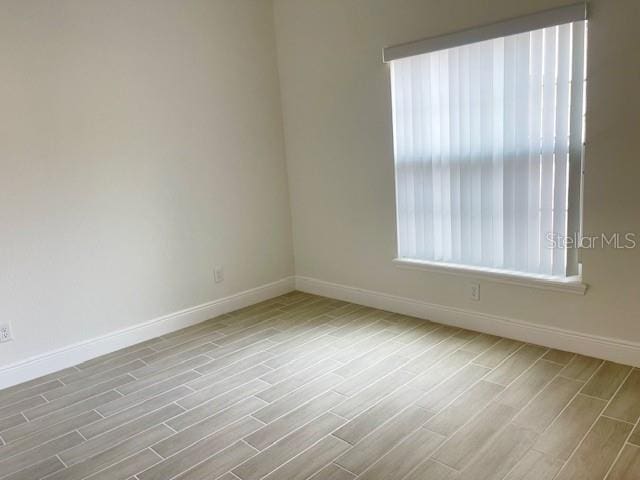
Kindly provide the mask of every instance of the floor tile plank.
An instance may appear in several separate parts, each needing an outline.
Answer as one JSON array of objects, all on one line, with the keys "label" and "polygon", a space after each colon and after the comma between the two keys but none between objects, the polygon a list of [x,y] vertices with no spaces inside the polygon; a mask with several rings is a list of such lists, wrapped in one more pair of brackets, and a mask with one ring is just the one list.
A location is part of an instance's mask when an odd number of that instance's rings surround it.
[{"label": "floor tile plank", "polygon": [[210,358],[206,356],[200,355],[169,368],[151,373],[149,375],[129,383],[117,388],[118,391],[124,395],[129,395],[152,386],[169,379],[172,377],[188,372],[210,361]]},{"label": "floor tile plank", "polygon": [[[259,380],[252,380],[246,384],[213,398],[210,400],[190,409],[171,420],[171,425],[175,430],[179,431],[202,420],[211,416],[212,412],[221,411],[238,402],[248,397],[253,396],[266,388],[267,384]],[[177,404],[185,408],[179,400]]]},{"label": "floor tile plank", "polygon": [[636,480],[640,478],[640,447],[627,444],[623,449],[620,456],[613,467],[606,480]]},{"label": "floor tile plank", "polygon": [[605,410],[604,415],[635,424],[640,416],[640,370],[635,369],[630,375],[619,390],[615,395]]},{"label": "floor tile plank", "polygon": [[640,424],[635,426],[636,427],[632,433],[628,441],[633,444],[639,446],[640,446]]},{"label": "floor tile plank", "polygon": [[472,353],[461,350],[457,350],[450,355],[442,359],[423,372],[419,373],[417,377],[409,383],[410,385],[425,392],[429,391],[454,374],[459,370],[471,362],[475,355]]},{"label": "floor tile plank", "polygon": [[582,480],[598,480],[603,479],[624,443],[632,427],[625,423],[616,420],[600,417],[582,443],[557,476],[557,480],[570,480],[578,478]]},{"label": "floor tile plank", "polygon": [[388,478],[402,478],[405,476],[420,464],[440,445],[444,438],[443,436],[423,428],[419,428],[377,461],[359,477],[363,480],[374,480]]},{"label": "floor tile plank", "polygon": [[554,349],[550,349],[543,357],[544,360],[546,360],[563,365],[567,365],[573,358],[575,354],[568,352]]},{"label": "floor tile plank", "polygon": [[165,407],[142,416],[131,422],[127,423],[84,442],[59,454],[62,461],[68,466],[74,465],[94,456],[136,435],[137,434],[160,424],[184,411],[183,409],[173,403]]},{"label": "floor tile plank", "polygon": [[19,471],[2,478],[4,480],[38,480],[61,470],[66,466],[56,457],[51,457],[42,461],[38,461],[30,466]]},{"label": "floor tile plank", "polygon": [[10,417],[5,417],[4,419],[0,419],[0,436],[2,436],[2,430],[6,430],[26,422],[26,418],[21,414],[16,414]]},{"label": "floor tile plank", "polygon": [[[222,411],[213,411],[211,416],[173,435],[168,439],[154,445],[153,449],[166,459],[181,450],[233,423],[249,415],[265,403],[255,397],[249,397]],[[173,426],[176,424],[169,420],[166,425]]]},{"label": "floor tile plank", "polygon": [[311,477],[310,476],[310,480],[351,480],[355,478],[355,475],[341,468],[334,464],[330,464]]},{"label": "floor tile plank", "polygon": [[320,351],[314,350],[305,355],[302,355],[290,362],[285,364],[278,368],[267,373],[260,378],[264,381],[273,385],[280,382],[302,370],[309,368],[332,356],[331,354],[339,350],[332,347],[324,348]]},{"label": "floor tile plank", "polygon": [[345,397],[333,391],[328,391],[276,420],[266,425],[244,439],[247,443],[259,450],[263,450],[271,445],[281,438],[285,436],[328,411],[330,411],[337,405],[344,401]]},{"label": "floor tile plank", "polygon": [[512,407],[518,411],[523,407],[541,390],[555,377],[561,368],[560,365],[543,360],[538,360],[532,367],[511,383],[499,397],[497,401],[501,403]]},{"label": "floor tile plank", "polygon": [[102,471],[87,478],[87,480],[127,480],[132,476],[149,468],[163,459],[150,449],[146,449],[118,463]]},{"label": "floor tile plank", "polygon": [[357,474],[363,473],[371,464],[373,459],[377,459],[390,450],[407,435],[421,427],[432,415],[432,413],[418,407],[411,407],[398,415],[364,438],[349,450],[342,455],[334,462],[350,472]]},{"label": "floor tile plank", "polygon": [[529,430],[519,427],[510,424],[481,450],[480,454],[464,469],[459,477],[459,480],[478,480],[501,479],[512,469],[529,450],[536,440],[537,435]]},{"label": "floor tile plank", "polygon": [[353,445],[406,408],[413,404],[422,395],[421,391],[409,387],[405,387],[397,390],[373,406],[358,415],[336,431],[333,435],[344,440]]},{"label": "floor tile plank", "polygon": [[487,334],[480,334],[475,338],[471,341],[463,346],[462,349],[468,352],[478,355],[482,354],[494,345],[499,341],[500,341],[500,337],[495,336]]},{"label": "floor tile plank", "polygon": [[294,391],[298,388],[308,383],[313,379],[321,376],[326,373],[332,372],[340,364],[332,359],[325,359],[318,364],[301,371],[290,377],[282,381],[268,387],[259,392],[257,396],[268,402],[272,402]]},{"label": "floor tile plank", "polygon": [[556,377],[536,396],[530,402],[513,420],[515,424],[526,427],[540,434],[544,431],[570,402],[583,385],[581,382],[562,377]]},{"label": "floor tile plank", "polygon": [[[353,376],[347,379],[334,389],[337,392],[347,396],[351,396],[362,390],[379,378],[388,374],[399,368],[407,362],[406,358],[399,355],[392,355],[372,365]],[[336,371],[331,372],[337,375]]]},{"label": "floor tile plank", "polygon": [[461,427],[476,414],[485,408],[498,394],[504,390],[504,387],[490,382],[480,381],[453,401],[450,405],[430,419],[426,424],[426,428],[438,433],[448,436],[452,434]]},{"label": "floor tile plank", "polygon": [[597,359],[580,355],[575,355],[561,372],[560,374],[565,377],[584,382],[588,381],[593,374],[599,367],[603,363],[602,360]]},{"label": "floor tile plank", "polygon": [[[190,446],[169,457],[142,473],[137,475],[140,480],[163,480],[170,479],[189,470],[203,462],[213,455],[233,445],[245,436],[257,430],[263,424],[250,417],[246,417],[205,438],[197,441]],[[247,445],[242,444],[251,450]]]},{"label": "floor tile plank", "polygon": [[507,425],[515,413],[513,408],[496,403],[490,405],[448,439],[440,449],[434,454],[433,458],[438,461],[457,470],[461,470],[468,465],[475,456],[501,429]]},{"label": "floor tile plank", "polygon": [[373,383],[359,392],[356,393],[339,405],[333,408],[332,411],[343,418],[351,419],[358,415],[384,398],[391,392],[407,384],[415,375],[407,372],[399,371],[385,376],[381,379]]},{"label": "floor tile plank", "polygon": [[82,437],[75,431],[63,436],[46,442],[33,449],[0,460],[0,472],[5,476],[18,472],[30,466],[39,459],[46,458],[57,454],[62,451],[82,443]]},{"label": "floor tile plank", "polygon": [[611,399],[630,371],[631,367],[611,362],[604,362],[595,374],[583,388],[581,393],[607,400]]},{"label": "floor tile plank", "polygon": [[488,375],[485,380],[505,386],[509,385],[513,381],[532,365],[537,360],[546,352],[546,348],[527,344],[513,354],[508,358]]},{"label": "floor tile plank", "polygon": [[132,382],[136,379],[128,374],[105,382],[89,386],[82,390],[78,391],[66,396],[39,406],[30,409],[23,412],[29,421],[47,415],[74,404],[106,392]]},{"label": "floor tile plank", "polygon": [[[234,474],[243,480],[257,480],[270,473],[279,466],[305,450],[343,424],[344,420],[330,413],[327,413],[289,434],[233,470]],[[140,480],[150,480],[144,478]]]},{"label": "floor tile plank", "polygon": [[471,364],[466,366],[436,387],[423,395],[416,403],[416,405],[431,411],[435,413],[440,411],[445,407],[459,395],[469,388],[487,374],[491,370],[480,366]]},{"label": "floor tile plank", "polygon": [[428,459],[420,465],[403,480],[456,480],[459,474],[454,470],[446,466]]},{"label": "floor tile plank", "polygon": [[552,480],[556,475],[565,462],[555,459],[548,455],[531,449],[520,461],[512,471],[505,478],[505,480]]},{"label": "floor tile plank", "polygon": [[474,362],[480,365],[490,368],[495,368],[507,358],[524,345],[524,343],[509,339],[501,339],[500,341],[487,350],[481,355]]},{"label": "floor tile plank", "polygon": [[132,372],[145,367],[145,363],[140,358],[121,365],[95,373],[91,371],[81,371],[63,378],[65,386],[61,388],[57,388],[42,394],[47,400],[51,401],[84,389],[88,387]]},{"label": "floor tile plank", "polygon": [[423,354],[414,359],[404,367],[408,371],[419,374],[429,368],[461,347],[468,341],[462,337],[458,337],[454,334],[458,332],[452,329],[455,333],[433,347],[429,349]]},{"label": "floor tile plank", "polygon": [[140,433],[108,449],[81,462],[67,468],[47,478],[47,480],[81,480],[85,478],[121,461],[126,458],[170,436],[172,432],[169,428],[163,425],[156,425],[155,427]]},{"label": "floor tile plank", "polygon": [[347,449],[349,448],[349,444],[335,437],[329,435],[290,461],[279,467],[263,479],[268,480],[305,480],[328,464]]},{"label": "floor tile plank", "polygon": [[255,366],[215,383],[188,395],[178,401],[179,405],[187,409],[191,409],[225,393],[233,390],[256,380],[267,372],[271,371],[268,367],[260,365]]},{"label": "floor tile plank", "polygon": [[574,449],[593,424],[606,405],[606,401],[582,395],[577,395],[562,413],[558,417],[554,422],[539,438],[534,448],[539,451],[563,460],[567,460]]},{"label": "floor tile plank", "polygon": [[15,403],[10,404],[0,409],[0,420],[8,418],[37,407],[45,404],[48,402],[42,396],[38,395],[39,396],[34,396]]},{"label": "floor tile plank", "polygon": [[7,394],[0,396],[0,409],[35,396],[41,395],[45,398],[47,398],[47,393],[64,388],[64,385],[61,381],[56,379],[51,381],[18,391],[12,394]]},{"label": "floor tile plank", "polygon": [[147,387],[125,396],[119,395],[117,399],[101,405],[96,408],[99,413],[106,417],[149,401],[153,402],[154,398],[181,387],[186,383],[201,375],[193,371],[188,371]]},{"label": "floor tile plank", "polygon": [[273,402],[256,412],[254,416],[265,423],[269,423],[308,401],[331,389],[343,381],[343,379],[331,373],[322,375],[297,389]]},{"label": "floor tile plank", "polygon": [[100,419],[100,415],[93,411],[89,411],[38,431],[30,436],[23,437],[0,448],[0,458],[6,458],[11,456],[34,448],[50,440],[70,433],[85,425]]},{"label": "floor tile plank", "polygon": [[[208,478],[218,478],[219,475],[229,471],[256,454],[256,450],[243,442],[239,441],[219,452],[211,456],[201,463],[180,475],[174,480],[200,480]],[[234,476],[231,478],[238,478]]]},{"label": "floor tile plank", "polygon": [[6,397],[12,396],[18,392],[52,381],[58,380],[65,376],[79,371],[77,367],[71,367],[66,369],[49,374],[0,390],[0,403],[2,403]]},{"label": "floor tile plank", "polygon": [[5,441],[10,442],[32,435],[78,416],[114,399],[121,398],[120,394],[114,391],[110,391],[105,393],[74,404],[62,409],[55,411],[54,413],[19,425],[2,432],[2,436]]},{"label": "floor tile plank", "polygon": [[[153,412],[170,404],[190,393],[190,390],[182,386],[152,398],[140,404],[119,412],[113,415],[78,428],[78,430],[86,439],[90,439],[129,422],[136,420],[140,418],[149,412]],[[185,410],[179,407],[179,409],[176,414],[183,412]]]}]

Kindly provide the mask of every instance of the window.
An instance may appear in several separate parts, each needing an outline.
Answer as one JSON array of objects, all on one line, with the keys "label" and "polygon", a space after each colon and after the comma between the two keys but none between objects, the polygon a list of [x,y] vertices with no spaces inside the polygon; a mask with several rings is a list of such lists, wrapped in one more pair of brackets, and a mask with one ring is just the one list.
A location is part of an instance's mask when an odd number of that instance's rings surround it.
[{"label": "window", "polygon": [[480,28],[385,49],[385,60],[390,63],[391,71],[397,210],[398,257],[402,259],[451,264],[554,277],[567,277],[579,274],[577,250],[565,248],[567,241],[580,234],[585,62],[585,6],[567,7]]}]

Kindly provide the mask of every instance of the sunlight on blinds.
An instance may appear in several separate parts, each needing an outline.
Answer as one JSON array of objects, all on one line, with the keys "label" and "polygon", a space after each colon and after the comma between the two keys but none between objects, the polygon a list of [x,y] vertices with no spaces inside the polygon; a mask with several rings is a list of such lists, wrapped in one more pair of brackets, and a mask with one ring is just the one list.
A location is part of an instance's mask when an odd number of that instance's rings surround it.
[{"label": "sunlight on blinds", "polygon": [[582,126],[570,125],[578,119],[582,123],[585,21],[580,21],[391,61],[399,257],[564,277],[577,266],[568,264],[567,249],[552,246],[552,239],[568,235],[569,216],[580,214],[568,208],[570,168],[580,168],[580,162],[570,162],[570,155],[582,155]]}]

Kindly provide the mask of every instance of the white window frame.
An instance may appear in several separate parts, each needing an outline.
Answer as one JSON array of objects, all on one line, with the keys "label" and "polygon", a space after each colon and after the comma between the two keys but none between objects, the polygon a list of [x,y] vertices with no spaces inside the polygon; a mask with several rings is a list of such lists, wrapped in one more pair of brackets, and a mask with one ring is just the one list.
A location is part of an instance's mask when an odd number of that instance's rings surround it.
[{"label": "white window frame", "polygon": [[[587,20],[587,4],[583,2],[452,33],[383,48],[383,59],[385,63],[404,58],[500,37],[508,36],[575,21]],[[399,267],[424,270],[492,281],[502,283],[584,295],[588,286],[582,282],[581,266],[578,260],[579,250],[575,248],[567,248],[569,270],[566,277],[539,275],[448,263],[402,258],[396,258],[392,261]],[[571,130],[569,152],[569,187],[568,202],[569,210],[567,235],[580,235],[582,223],[582,196],[583,156],[584,148],[582,132],[574,131],[583,128],[583,109],[572,109],[570,125]],[[571,103],[583,102],[584,83],[577,81],[571,90]],[[580,58],[572,64],[573,78],[579,78],[583,75],[585,58]],[[577,47],[582,51],[586,51],[586,38],[580,35],[577,39],[583,43]]]}]

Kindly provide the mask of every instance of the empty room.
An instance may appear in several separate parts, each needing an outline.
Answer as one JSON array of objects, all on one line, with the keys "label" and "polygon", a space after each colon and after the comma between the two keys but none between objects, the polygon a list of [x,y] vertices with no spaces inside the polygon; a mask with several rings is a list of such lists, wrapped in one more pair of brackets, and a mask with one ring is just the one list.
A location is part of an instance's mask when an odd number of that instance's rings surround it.
[{"label": "empty room", "polygon": [[640,53],[638,0],[81,0],[0,0],[0,480],[640,480]]}]

